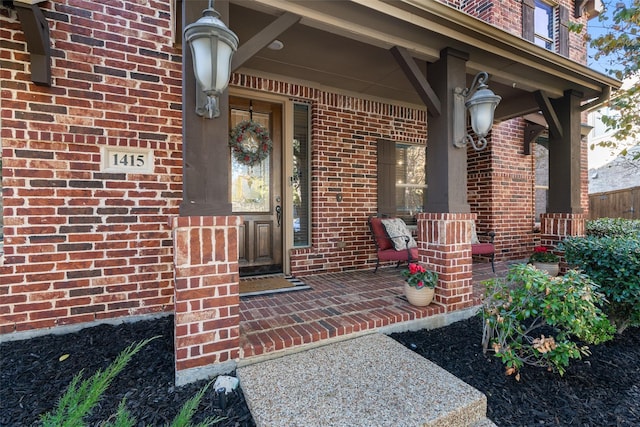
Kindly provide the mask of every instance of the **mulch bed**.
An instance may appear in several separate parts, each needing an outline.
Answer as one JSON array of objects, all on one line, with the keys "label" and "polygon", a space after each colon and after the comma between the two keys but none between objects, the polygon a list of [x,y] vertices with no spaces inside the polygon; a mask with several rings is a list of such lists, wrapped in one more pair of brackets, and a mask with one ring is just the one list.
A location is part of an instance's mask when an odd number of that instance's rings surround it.
[{"label": "mulch bed", "polygon": [[[205,380],[180,387],[174,387],[173,316],[159,319],[117,325],[101,325],[70,334],[45,336],[22,341],[0,343],[0,426],[29,426],[38,420],[39,415],[52,409],[76,373],[84,369],[84,379],[98,370],[106,368],[122,350],[132,343],[155,336],[160,336],[137,353],[108,389],[98,406],[87,420],[87,425],[97,425],[116,412],[117,406],[124,396],[127,400],[127,406],[141,426],[154,426],[169,425],[184,403],[209,382]],[[219,426],[249,427],[255,425],[246,404],[241,389],[227,395],[224,403],[211,384],[194,418],[195,423],[210,415],[228,417]],[[62,362],[58,359],[65,354],[69,354],[68,358]]]},{"label": "mulch bed", "polygon": [[630,328],[610,342],[591,347],[591,356],[573,362],[562,377],[545,369],[526,366],[521,370],[521,378],[519,382],[512,376],[506,376],[503,364],[493,355],[481,353],[482,323],[479,316],[438,329],[394,334],[390,336],[486,394],[488,402],[488,417],[499,426],[640,426],[640,328]]},{"label": "mulch bed", "polygon": [[[520,383],[504,374],[504,367],[494,356],[483,356],[481,346],[481,322],[479,318],[471,318],[440,329],[392,334],[393,338],[451,372],[488,396],[488,417],[500,426],[640,426],[640,328],[631,328],[611,342],[592,347],[592,356],[572,364],[563,377],[539,368],[526,367],[522,370]],[[163,336],[153,341],[138,354],[114,382],[88,421],[88,425],[96,425],[114,413],[120,400],[126,396],[128,406],[141,425],[164,425],[170,422],[184,402],[208,382],[202,381],[182,387],[174,387],[173,342],[173,317],[115,326],[101,325],[72,334],[48,336],[0,344],[0,426],[28,426],[37,421],[39,414],[51,409],[64,391],[74,374],[84,369],[85,377],[108,365],[120,351],[133,342],[157,335]],[[255,426],[240,390],[229,396],[223,410],[219,395],[209,389],[198,411],[196,422],[209,415],[221,415],[229,417],[220,426]],[[69,354],[68,358],[61,362],[59,356]]]}]

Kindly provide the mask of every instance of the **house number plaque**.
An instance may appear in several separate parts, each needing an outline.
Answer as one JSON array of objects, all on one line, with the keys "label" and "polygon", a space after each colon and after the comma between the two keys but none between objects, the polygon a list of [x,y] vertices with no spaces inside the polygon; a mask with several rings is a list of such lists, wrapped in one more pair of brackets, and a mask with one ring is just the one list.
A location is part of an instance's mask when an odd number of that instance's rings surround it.
[{"label": "house number plaque", "polygon": [[142,173],[152,173],[154,164],[153,153],[151,149],[137,148],[130,148],[107,146],[103,146],[101,151],[102,161],[102,172],[109,172]]}]

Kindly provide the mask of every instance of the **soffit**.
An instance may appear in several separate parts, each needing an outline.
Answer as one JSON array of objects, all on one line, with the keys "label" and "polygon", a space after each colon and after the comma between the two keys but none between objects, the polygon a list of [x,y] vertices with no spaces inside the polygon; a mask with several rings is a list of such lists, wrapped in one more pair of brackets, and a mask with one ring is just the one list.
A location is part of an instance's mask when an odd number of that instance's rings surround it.
[{"label": "soffit", "polygon": [[266,75],[279,76],[321,87],[330,87],[365,97],[391,100],[400,103],[422,105],[421,101],[388,49],[398,45],[410,51],[421,70],[426,70],[427,62],[437,61],[441,50],[448,47],[470,53],[467,65],[468,85],[477,71],[487,71],[491,75],[490,88],[504,98],[497,115],[504,119],[538,110],[532,93],[540,89],[552,98],[559,97],[567,90],[583,92],[585,100],[598,97],[606,86],[619,87],[618,81],[512,35],[434,0],[379,1],[375,0],[333,1],[309,0],[257,0],[251,1],[231,0],[229,26],[239,36],[241,45],[286,11],[302,16],[301,21],[277,37],[284,43],[284,49],[277,51],[264,49],[247,61],[240,70]]}]

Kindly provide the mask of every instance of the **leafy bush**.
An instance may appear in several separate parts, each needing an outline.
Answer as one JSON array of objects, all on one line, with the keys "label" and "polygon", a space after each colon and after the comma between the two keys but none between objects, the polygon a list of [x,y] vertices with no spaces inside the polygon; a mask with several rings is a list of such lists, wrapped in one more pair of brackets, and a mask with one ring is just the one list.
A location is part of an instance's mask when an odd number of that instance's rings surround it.
[{"label": "leafy bush", "polygon": [[598,285],[609,301],[609,305],[606,309],[609,318],[616,326],[618,333],[622,333],[628,326],[640,326],[640,239],[629,237],[588,237],[584,238],[574,237],[562,242],[561,246],[565,253],[566,262],[571,266],[581,269],[585,273]]},{"label": "leafy bush", "polygon": [[[104,370],[98,370],[93,376],[80,382],[83,372],[78,373],[73,379],[65,392],[58,402],[54,410],[43,415],[41,421],[43,427],[82,427],[86,425],[83,420],[99,402],[101,396],[115,378],[125,367],[132,357],[157,336],[131,345],[123,350],[114,361]],[[210,383],[185,403],[171,425],[173,427],[186,427],[191,425],[191,420]],[[100,425],[107,427],[131,427],[136,425],[136,421],[126,409],[126,402],[124,398],[119,404],[117,412],[107,421]],[[209,417],[197,426],[210,426],[224,419]]]},{"label": "leafy bush", "polygon": [[599,218],[601,219],[591,220],[586,222],[586,232],[587,236],[602,237],[640,237],[640,220],[634,220],[618,218]]},{"label": "leafy bush", "polygon": [[596,344],[612,339],[613,327],[597,304],[603,299],[595,285],[587,276],[576,271],[569,271],[564,277],[551,277],[529,265],[519,264],[511,267],[506,278],[486,280],[487,296],[483,302],[482,315],[484,320],[483,347],[485,353],[490,347],[505,365],[507,375],[515,374],[519,380],[519,370],[525,364],[544,367],[563,375],[571,359],[578,359],[589,354],[588,347],[579,345],[574,338],[588,344]]}]

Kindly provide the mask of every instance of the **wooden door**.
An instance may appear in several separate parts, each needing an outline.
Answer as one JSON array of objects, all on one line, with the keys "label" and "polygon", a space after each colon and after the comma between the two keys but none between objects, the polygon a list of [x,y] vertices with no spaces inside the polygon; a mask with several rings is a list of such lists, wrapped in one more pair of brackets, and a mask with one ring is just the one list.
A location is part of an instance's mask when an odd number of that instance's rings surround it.
[{"label": "wooden door", "polygon": [[230,168],[231,168],[230,192],[233,214],[243,216],[243,223],[240,228],[239,237],[239,266],[241,275],[273,273],[282,271],[282,232],[283,228],[282,179],[282,109],[280,104],[235,97],[230,97],[230,129],[234,129],[240,122],[250,120],[269,130],[272,146],[269,154],[262,160],[251,165],[244,159],[239,159],[232,151]]}]

